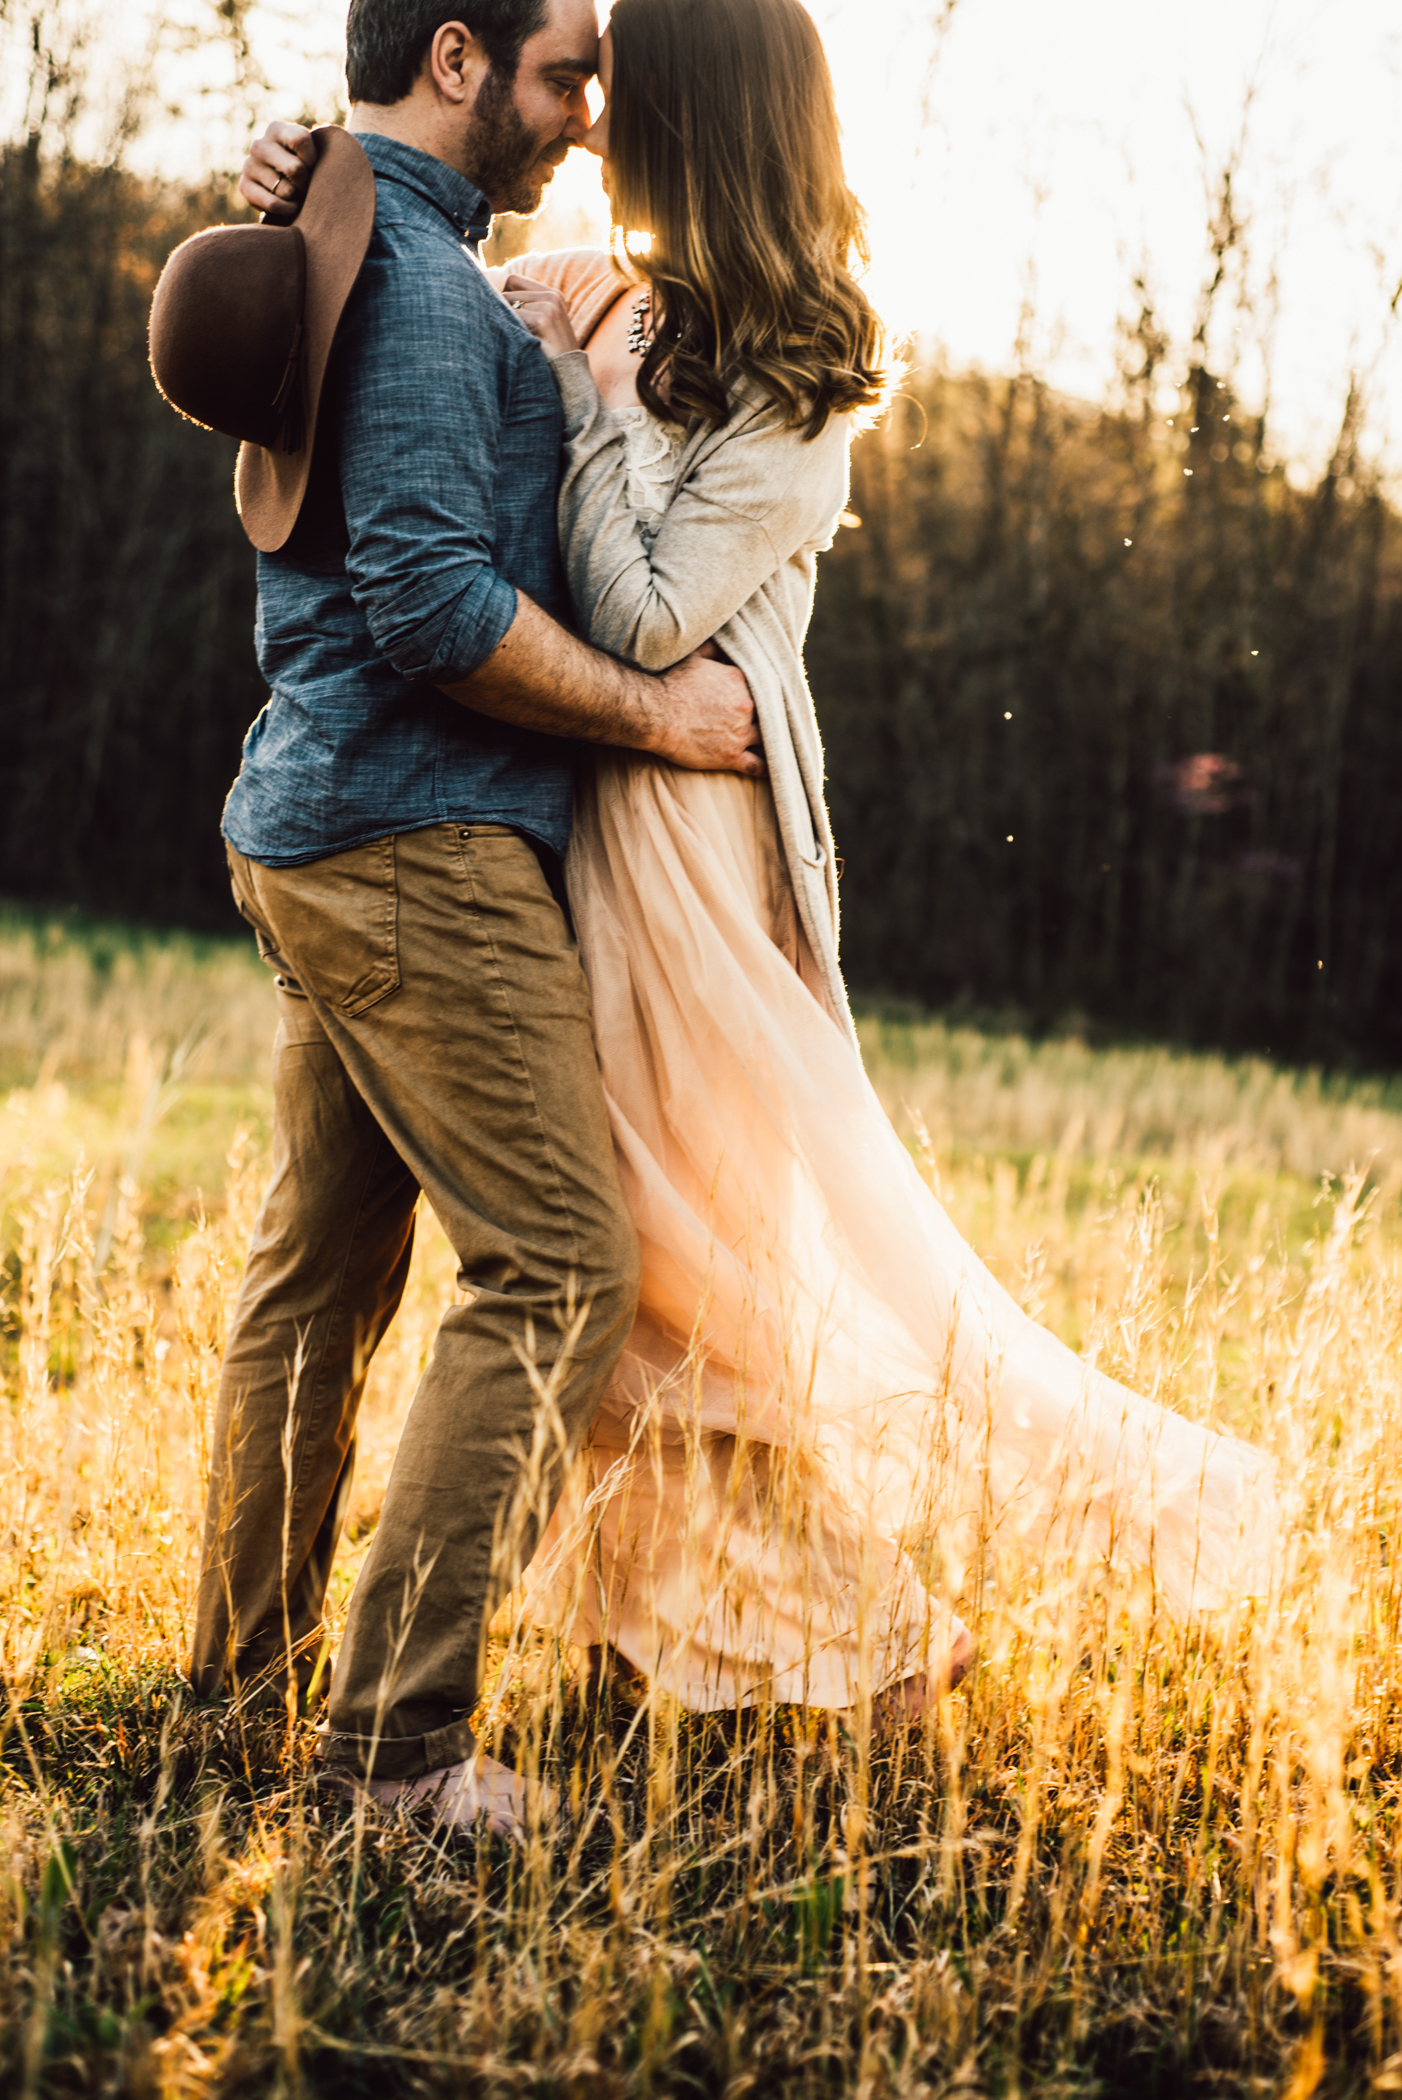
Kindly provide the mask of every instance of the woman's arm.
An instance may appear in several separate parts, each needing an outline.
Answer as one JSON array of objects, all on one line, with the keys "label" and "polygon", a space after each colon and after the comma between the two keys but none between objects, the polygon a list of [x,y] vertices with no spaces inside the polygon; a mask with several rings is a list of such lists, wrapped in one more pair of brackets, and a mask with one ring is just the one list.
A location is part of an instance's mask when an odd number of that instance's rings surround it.
[{"label": "woman's arm", "polygon": [[621,428],[602,402],[584,356],[576,351],[552,360],[566,410],[566,459],[559,503],[562,546],[573,599],[594,644],[650,670],[669,667],[715,634],[756,591],[804,545],[825,543],[847,499],[848,418],[835,416],[812,442],[786,426],[779,408],[761,405],[702,456],[674,496],[649,552],[627,500],[627,465]]}]

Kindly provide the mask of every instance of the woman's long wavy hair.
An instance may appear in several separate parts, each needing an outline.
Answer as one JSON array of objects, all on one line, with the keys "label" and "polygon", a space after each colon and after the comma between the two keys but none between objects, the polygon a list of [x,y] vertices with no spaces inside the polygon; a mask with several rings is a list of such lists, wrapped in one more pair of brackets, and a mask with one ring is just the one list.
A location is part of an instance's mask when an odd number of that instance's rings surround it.
[{"label": "woman's long wavy hair", "polygon": [[851,272],[868,258],[863,210],[845,180],[831,77],[818,32],[799,0],[618,0],[611,17],[613,49],[609,147],[614,216],[618,226],[649,231],[651,252],[628,260],[652,291],[653,338],[637,375],[640,400],[662,419],[724,421],[738,381],[752,381],[811,438],[834,412],[876,408],[887,391],[883,326]]}]

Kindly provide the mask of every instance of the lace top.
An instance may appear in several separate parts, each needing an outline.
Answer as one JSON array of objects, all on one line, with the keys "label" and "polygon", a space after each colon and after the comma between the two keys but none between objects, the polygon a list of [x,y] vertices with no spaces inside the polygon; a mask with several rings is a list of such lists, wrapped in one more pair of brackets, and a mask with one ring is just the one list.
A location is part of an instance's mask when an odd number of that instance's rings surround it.
[{"label": "lace top", "polygon": [[642,406],[628,406],[612,412],[623,433],[627,474],[627,503],[637,519],[645,545],[650,549],[659,529],[671,492],[686,434],[685,425],[660,421]]}]

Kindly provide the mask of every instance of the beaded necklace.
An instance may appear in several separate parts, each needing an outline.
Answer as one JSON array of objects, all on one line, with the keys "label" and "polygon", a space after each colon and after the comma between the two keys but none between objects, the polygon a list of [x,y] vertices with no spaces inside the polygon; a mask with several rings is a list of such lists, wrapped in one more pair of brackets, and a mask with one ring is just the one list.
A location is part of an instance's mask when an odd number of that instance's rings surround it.
[{"label": "beaded necklace", "polygon": [[626,350],[637,357],[643,355],[649,347],[651,335],[650,320],[651,295],[649,288],[644,288],[633,303],[630,324],[626,341]]}]

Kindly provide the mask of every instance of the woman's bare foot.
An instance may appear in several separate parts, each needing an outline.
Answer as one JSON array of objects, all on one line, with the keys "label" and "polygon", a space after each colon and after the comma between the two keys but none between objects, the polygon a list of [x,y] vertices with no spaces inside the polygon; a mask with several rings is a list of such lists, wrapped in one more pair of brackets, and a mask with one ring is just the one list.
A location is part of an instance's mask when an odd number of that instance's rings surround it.
[{"label": "woman's bare foot", "polygon": [[[470,1831],[484,1820],[489,1831],[519,1843],[525,1840],[530,1793],[537,1792],[519,1774],[480,1751],[472,1757],[413,1779],[370,1781],[363,1790],[384,1807],[402,1804],[411,1810],[431,1807],[434,1830]],[[538,1797],[547,1816],[553,1811],[553,1799],[541,1788]]]}]

